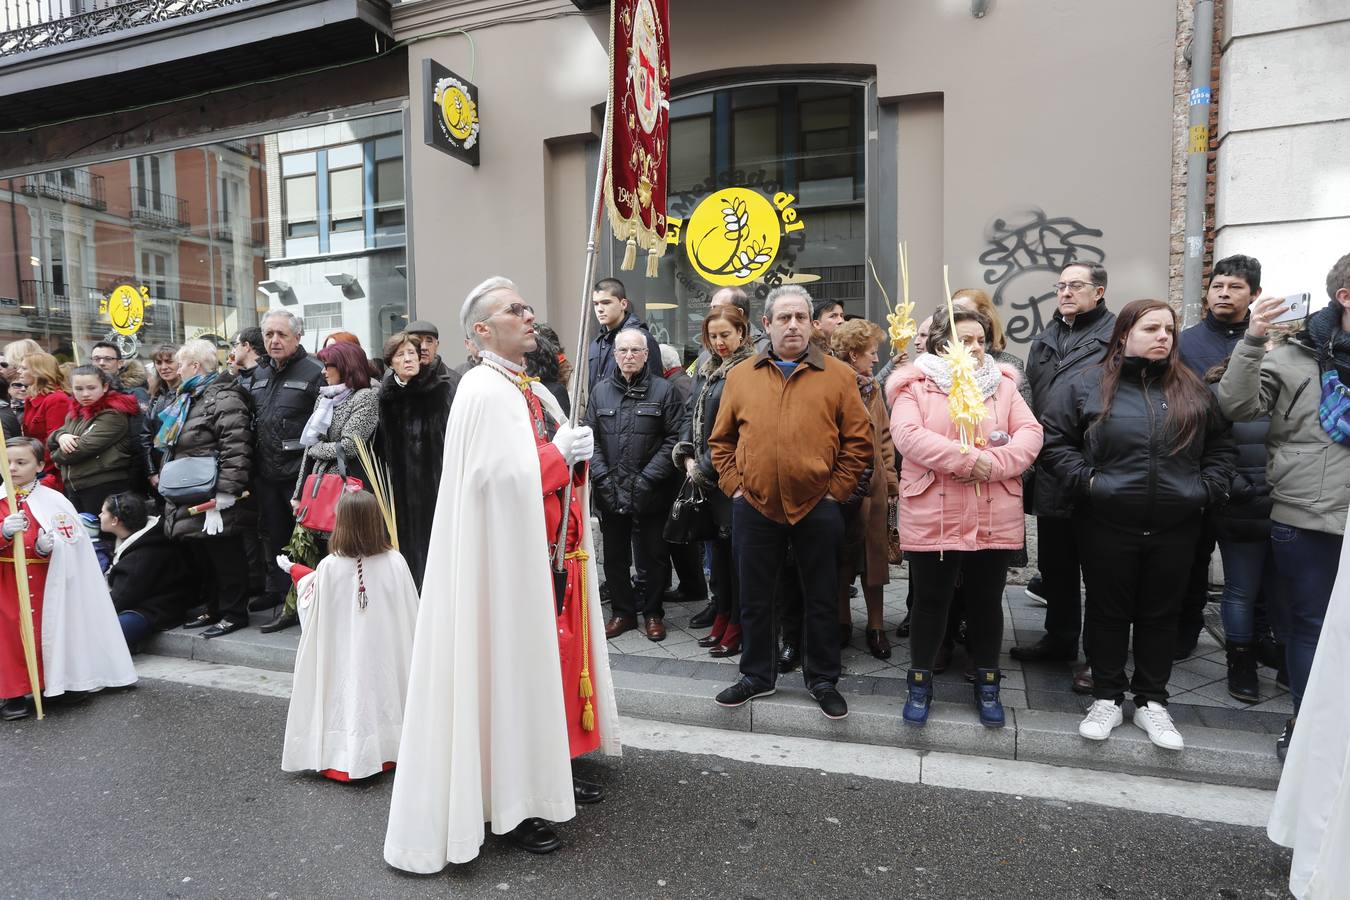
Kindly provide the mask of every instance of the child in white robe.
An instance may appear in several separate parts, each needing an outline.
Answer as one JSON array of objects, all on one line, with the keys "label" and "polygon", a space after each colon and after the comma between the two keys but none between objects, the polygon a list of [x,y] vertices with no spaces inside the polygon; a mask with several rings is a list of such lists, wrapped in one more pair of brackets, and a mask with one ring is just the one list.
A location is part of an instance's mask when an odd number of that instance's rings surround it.
[{"label": "child in white robe", "polygon": [[281,767],[287,771],[316,771],[328,778],[344,782],[362,779],[393,768],[398,755],[419,597],[405,558],[392,549],[377,500],[368,492],[345,494],[337,507],[328,555],[313,571],[282,556],[276,561],[296,581],[302,632],[297,654]]}]

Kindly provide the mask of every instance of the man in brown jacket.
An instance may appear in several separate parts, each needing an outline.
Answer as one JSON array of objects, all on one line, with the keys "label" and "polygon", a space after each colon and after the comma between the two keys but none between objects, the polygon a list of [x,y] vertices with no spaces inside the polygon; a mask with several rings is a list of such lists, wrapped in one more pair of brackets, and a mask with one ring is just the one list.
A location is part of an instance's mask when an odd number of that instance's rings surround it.
[{"label": "man in brown jacket", "polygon": [[723,493],[733,498],[732,539],[740,591],[743,650],[740,663],[741,679],[717,695],[719,705],[733,707],[774,692],[776,639],[774,585],[790,544],[796,554],[804,598],[804,675],[806,686],[829,719],[847,716],[847,705],[835,687],[840,674],[836,594],[837,560],[844,528],[841,505],[860,500],[859,487],[872,461],[872,429],[851,368],[810,345],[812,299],[803,288],[790,285],[774,289],[766,298],[764,322],[772,347],[729,373],[709,445]]}]

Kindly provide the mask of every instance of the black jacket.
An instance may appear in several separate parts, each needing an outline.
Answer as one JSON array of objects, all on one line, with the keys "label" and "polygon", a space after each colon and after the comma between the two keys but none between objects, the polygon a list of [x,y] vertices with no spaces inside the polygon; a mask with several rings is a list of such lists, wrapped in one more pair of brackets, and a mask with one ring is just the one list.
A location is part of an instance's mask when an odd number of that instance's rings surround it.
[{"label": "black jacket", "polygon": [[450,410],[461,376],[453,370],[442,365],[424,367],[404,386],[397,382],[392,371],[387,371],[380,384],[379,421],[375,436],[375,449],[388,468],[391,491],[396,501],[399,547],[420,590],[428,556],[428,550],[442,470],[445,437]]},{"label": "black jacket", "polygon": [[1236,324],[1221,323],[1211,313],[1207,313],[1202,321],[1182,331],[1178,340],[1178,352],[1182,362],[1203,380],[1207,372],[1215,366],[1227,361],[1236,345],[1246,333],[1249,317]]},{"label": "black jacket", "polygon": [[[1103,361],[1116,318],[1101,300],[1095,309],[1076,316],[1072,325],[1066,323],[1058,310],[1042,333],[1032,340],[1028,351],[1025,374],[1031,393],[1031,408],[1044,426],[1043,412],[1074,375]],[[1040,477],[1044,467],[1044,450],[1026,481],[1027,511],[1038,516],[1066,518],[1072,514],[1074,499],[1063,491],[1055,479]]]},{"label": "black jacket", "polygon": [[596,385],[591,394],[587,411],[587,423],[595,431],[595,452],[591,464],[591,474],[601,512],[635,515],[665,514],[675,487],[673,480],[675,472],[671,454],[683,423],[684,410],[673,387],[658,375],[654,379],[644,368],[628,383],[619,372]]},{"label": "black jacket", "polygon": [[[718,367],[708,362],[697,366],[679,440],[672,453],[677,473],[683,473],[687,458],[696,461],[694,478],[711,502],[715,520],[724,532],[729,534],[731,514],[731,500],[720,490],[718,473],[712,462],[708,439],[716,421],[728,372],[718,373]],[[755,355],[748,351],[743,358],[750,359]]]},{"label": "black jacket", "polygon": [[188,609],[195,603],[201,587],[194,579],[182,550],[165,535],[157,520],[152,520],[152,526],[123,545],[106,576],[116,612],[135,611],[144,616],[155,630],[164,630],[175,627],[184,621]]},{"label": "black jacket", "polygon": [[[1267,416],[1248,422],[1235,422],[1230,425],[1236,453],[1235,474],[1227,501],[1213,510],[1212,516],[1217,538],[1224,541],[1238,543],[1263,543],[1268,540],[1271,529],[1270,519],[1273,503],[1267,476],[1268,451],[1265,444],[1271,423]],[[1217,384],[1211,384],[1211,391],[1217,391]]]},{"label": "black jacket", "polygon": [[268,368],[265,383],[260,386],[255,383],[252,393],[254,404],[253,412],[257,454],[255,471],[258,478],[276,482],[295,482],[302,461],[303,449],[299,440],[316,402],[319,388],[324,382],[324,365],[301,347],[287,360],[279,366],[267,357],[259,365]]},{"label": "black jacket", "polygon": [[1210,393],[1207,422],[1199,435],[1184,448],[1174,448],[1165,420],[1168,412],[1160,380],[1168,362],[1126,358],[1109,417],[1099,421],[1103,408],[1101,387],[1104,368],[1094,366],[1078,374],[1053,396],[1040,417],[1045,429],[1045,445],[1041,455],[1048,477],[1055,479],[1079,510],[1120,528],[1144,534],[1177,526],[1200,514],[1205,507],[1225,502],[1233,479],[1235,451],[1228,427]]},{"label": "black jacket", "polygon": [[[249,406],[246,394],[228,374],[222,374],[216,381],[194,390],[187,417],[170,454],[171,458],[215,455],[217,460],[216,492],[234,495],[237,503],[221,513],[225,536],[244,533],[256,526],[256,513],[251,499],[242,499],[254,470],[255,452],[249,420]],[[201,515],[191,516],[187,509],[166,500],[163,521],[166,533],[171,537],[192,539],[209,538],[202,530],[205,521]]]},{"label": "black jacket", "polygon": [[589,367],[588,371],[590,388],[594,389],[596,385],[604,381],[617,372],[617,365],[613,352],[614,340],[620,331],[633,328],[641,330],[646,338],[648,353],[646,372],[655,379],[661,379],[663,371],[659,344],[645,323],[641,321],[630,310],[617,329],[611,330],[602,327],[598,336],[591,342],[588,352]]}]

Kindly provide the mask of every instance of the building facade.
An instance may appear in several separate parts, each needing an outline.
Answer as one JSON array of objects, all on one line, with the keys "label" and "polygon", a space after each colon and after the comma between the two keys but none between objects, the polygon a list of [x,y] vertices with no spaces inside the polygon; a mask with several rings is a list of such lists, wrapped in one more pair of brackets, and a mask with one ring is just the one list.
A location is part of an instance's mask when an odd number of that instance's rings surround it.
[{"label": "building facade", "polygon": [[[372,352],[411,315],[438,323],[446,357],[457,356],[459,303],[486,275],[506,274],[570,344],[584,313],[583,258],[607,86],[608,5],[586,0],[323,0],[285,4],[264,0],[184,6],[163,0],[77,5],[23,0],[0,20],[0,340],[33,336],[55,351],[78,353],[115,329],[108,302],[124,286],[152,301],[128,345],[227,336],[278,304],[306,316],[311,347],[333,330],[353,331]],[[1050,285],[1066,260],[1100,261],[1111,271],[1109,302],[1177,294],[1178,172],[1184,172],[1186,56],[1192,0],[1153,3],[978,0],[727,3],[679,0],[671,8],[670,213],[681,225],[654,278],[616,271],[624,249],[604,232],[597,274],[623,276],[637,310],[660,338],[692,354],[709,295],[720,284],[739,283],[759,299],[776,283],[795,282],[879,323],[899,292],[897,246],[906,243],[917,310],[925,315],[942,299],[944,265],[952,288],[983,287],[1001,310],[1013,352],[1021,352],[1054,311]],[[1253,76],[1254,60],[1313,36],[1332,72],[1346,19],[1337,0],[1292,4],[1282,13],[1254,0],[1217,2],[1214,249],[1263,256],[1270,272],[1305,264],[1293,247],[1311,241],[1333,259],[1346,241],[1332,160],[1343,126],[1334,88],[1305,90],[1292,60],[1278,85]],[[477,165],[443,152],[428,139],[444,111],[428,62],[477,87]],[[1277,190],[1271,140],[1302,162],[1298,192]],[[746,215],[747,233],[732,241],[716,227],[728,205]]]}]

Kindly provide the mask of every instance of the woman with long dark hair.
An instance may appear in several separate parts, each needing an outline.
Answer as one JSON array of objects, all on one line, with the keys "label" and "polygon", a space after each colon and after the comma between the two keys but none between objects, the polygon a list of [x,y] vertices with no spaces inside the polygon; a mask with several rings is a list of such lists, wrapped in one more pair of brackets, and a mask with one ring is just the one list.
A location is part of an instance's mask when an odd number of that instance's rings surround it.
[{"label": "woman with long dark hair", "polygon": [[[1047,435],[1042,460],[1075,501],[1075,519],[1086,589],[1084,644],[1092,668],[1094,701],[1078,730],[1087,739],[1104,741],[1123,720],[1121,707],[1128,686],[1135,697],[1134,722],[1162,749],[1180,750],[1184,743],[1166,708],[1175,643],[1176,625],[1204,507],[1225,501],[1233,477],[1235,454],[1230,432],[1209,391],[1178,357],[1176,313],[1165,301],[1142,299],[1127,304],[1118,315],[1104,361],[1072,378],[1041,413]],[[1128,683],[1124,666],[1132,644],[1135,668]]]}]

